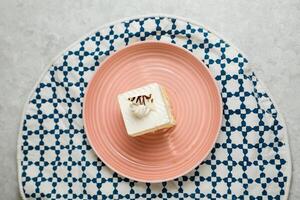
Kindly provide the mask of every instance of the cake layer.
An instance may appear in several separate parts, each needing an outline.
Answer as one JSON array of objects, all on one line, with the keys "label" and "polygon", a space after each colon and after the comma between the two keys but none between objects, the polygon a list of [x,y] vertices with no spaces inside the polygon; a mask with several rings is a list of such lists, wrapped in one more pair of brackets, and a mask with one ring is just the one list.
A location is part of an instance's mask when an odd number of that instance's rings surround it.
[{"label": "cake layer", "polygon": [[121,94],[118,97],[118,99],[121,111],[128,135],[133,136],[143,135],[144,134],[166,128],[169,128],[175,125],[175,119],[172,114],[170,105],[166,91],[163,87],[156,83],[152,83],[142,87],[131,90]]}]

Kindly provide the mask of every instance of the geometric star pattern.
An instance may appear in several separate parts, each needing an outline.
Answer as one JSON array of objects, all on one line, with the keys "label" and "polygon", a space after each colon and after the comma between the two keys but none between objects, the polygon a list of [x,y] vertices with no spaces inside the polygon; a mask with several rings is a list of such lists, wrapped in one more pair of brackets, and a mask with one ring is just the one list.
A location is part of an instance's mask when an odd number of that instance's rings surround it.
[{"label": "geometric star pattern", "polygon": [[[282,199],[287,197],[288,185],[290,177],[289,172],[291,166],[287,141],[285,126],[269,96],[252,70],[246,58],[234,47],[203,27],[186,21],[170,17],[143,17],[117,23],[99,30],[71,47],[53,63],[33,92],[26,107],[19,143],[19,178],[22,196],[27,199],[207,199]],[[221,129],[216,143],[206,160],[189,173],[172,181],[152,184],[137,182],[121,176],[109,169],[94,153],[87,139],[83,125],[82,114],[83,100],[86,88],[91,77],[104,59],[115,51],[127,45],[146,40],[156,40],[173,43],[186,48],[205,63],[215,78],[221,93],[223,104],[223,120]]]}]

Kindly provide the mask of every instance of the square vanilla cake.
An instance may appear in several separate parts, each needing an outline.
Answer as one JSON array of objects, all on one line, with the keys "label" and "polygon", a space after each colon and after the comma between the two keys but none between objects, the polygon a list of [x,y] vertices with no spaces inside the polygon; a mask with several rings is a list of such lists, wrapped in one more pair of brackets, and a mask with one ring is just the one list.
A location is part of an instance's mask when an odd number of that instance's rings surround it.
[{"label": "square vanilla cake", "polygon": [[126,127],[127,132],[129,136],[137,136],[156,131],[162,129],[169,128],[175,125],[175,118],[174,118],[166,91],[163,87],[156,83],[152,83],[142,87],[134,89],[118,95],[118,100],[123,119]]}]

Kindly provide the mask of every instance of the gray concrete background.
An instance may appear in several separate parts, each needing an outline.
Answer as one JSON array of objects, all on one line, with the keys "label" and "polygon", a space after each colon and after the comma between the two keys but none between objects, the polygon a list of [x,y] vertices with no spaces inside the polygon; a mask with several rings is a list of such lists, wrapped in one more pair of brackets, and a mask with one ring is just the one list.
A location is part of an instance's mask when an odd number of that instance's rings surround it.
[{"label": "gray concrete background", "polygon": [[130,0],[125,1],[109,0],[97,1],[93,0],[85,1],[81,0],[73,1],[47,0],[43,1],[37,0],[0,0],[0,199],[20,199],[18,190],[16,164],[16,143],[22,109],[29,93],[50,60],[69,45],[91,30],[111,21],[126,17],[155,13],[163,13],[187,17],[212,28],[226,39],[232,42],[247,55],[250,61],[255,64],[256,73],[269,89],[286,119],[288,125],[293,164],[293,176],[290,199],[295,200],[300,199],[300,194],[296,190],[300,185],[300,138],[300,61],[299,57],[300,51],[300,0],[251,0],[217,0],[211,1],[197,0],[166,0],[162,1]]}]

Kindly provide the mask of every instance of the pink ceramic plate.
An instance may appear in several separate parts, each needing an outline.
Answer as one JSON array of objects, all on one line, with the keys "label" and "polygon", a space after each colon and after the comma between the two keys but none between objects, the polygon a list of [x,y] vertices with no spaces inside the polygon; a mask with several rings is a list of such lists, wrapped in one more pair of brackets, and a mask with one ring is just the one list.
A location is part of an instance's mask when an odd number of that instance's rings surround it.
[{"label": "pink ceramic plate", "polygon": [[[94,151],[104,163],[119,174],[132,179],[144,182],[159,182],[173,179],[189,172],[202,162],[211,150],[216,140],[220,128],[222,111],[220,95],[215,81],[204,64],[185,49],[172,44],[151,41],[135,43],[116,52],[105,60],[90,82],[85,97],[83,114],[86,133]],[[166,131],[132,138],[127,135],[117,100],[117,94],[145,85],[154,81],[165,87],[169,95],[177,122],[176,127]]]}]

